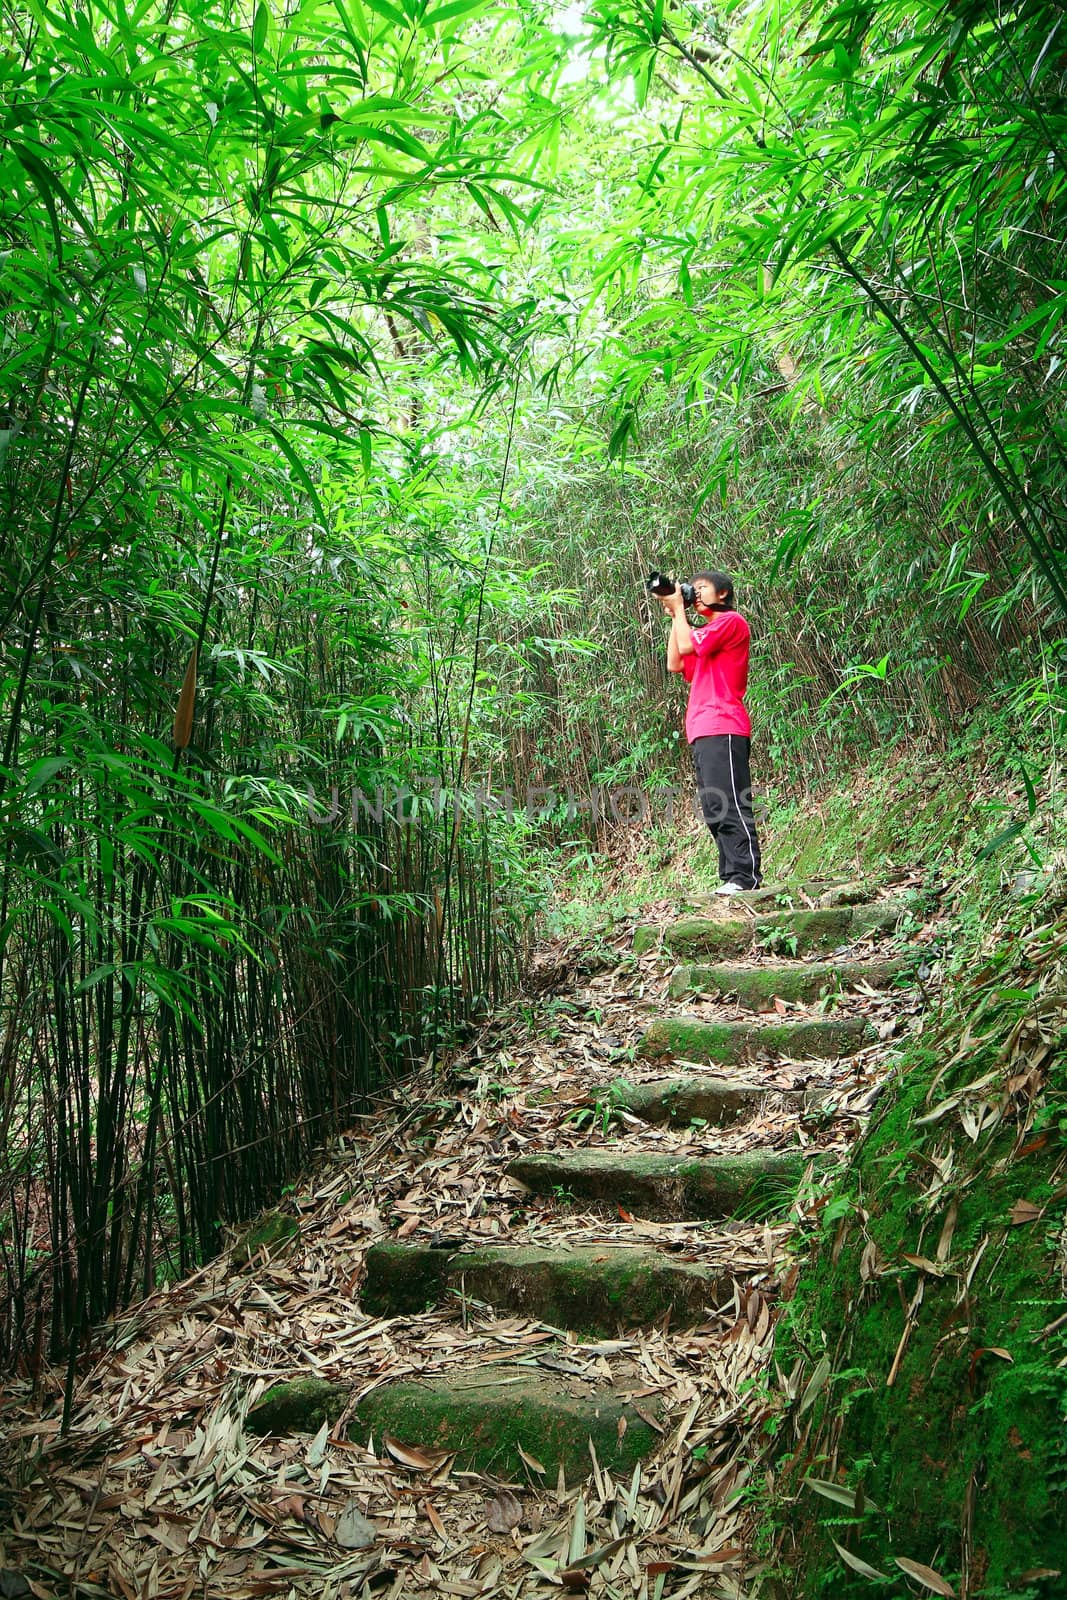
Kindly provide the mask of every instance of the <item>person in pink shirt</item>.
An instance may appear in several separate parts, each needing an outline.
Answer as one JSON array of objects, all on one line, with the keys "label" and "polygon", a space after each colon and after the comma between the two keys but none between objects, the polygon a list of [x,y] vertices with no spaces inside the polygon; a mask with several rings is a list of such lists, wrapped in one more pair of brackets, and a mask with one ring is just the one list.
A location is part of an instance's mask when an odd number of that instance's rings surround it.
[{"label": "person in pink shirt", "polygon": [[684,676],[690,686],[685,731],[691,748],[698,795],[704,818],[717,844],[721,882],[716,893],[737,894],[757,888],[761,881],[761,854],[752,805],[750,766],[751,723],[744,701],[748,677],[750,634],[748,623],[735,608],[732,579],[721,571],[705,571],[694,575],[695,609],[705,620],[705,626],[691,629],[680,589],[659,598],[672,621],[667,650],[667,670]]}]

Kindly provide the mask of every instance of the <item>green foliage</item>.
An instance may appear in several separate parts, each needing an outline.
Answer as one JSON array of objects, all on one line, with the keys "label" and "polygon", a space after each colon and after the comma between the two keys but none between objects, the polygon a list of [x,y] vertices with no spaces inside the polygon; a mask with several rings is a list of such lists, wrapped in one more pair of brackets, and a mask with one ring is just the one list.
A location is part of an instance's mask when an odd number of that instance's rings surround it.
[{"label": "green foliage", "polygon": [[[521,396],[525,519],[517,565],[533,562],[585,602],[579,615],[560,602],[533,642],[492,659],[521,713],[501,728],[515,769],[586,796],[599,783],[672,784],[681,778],[678,691],[664,673],[659,608],[643,605],[640,582],[648,566],[729,566],[755,634],[751,693],[759,783],[782,797],[824,783],[870,751],[902,737],[944,745],[992,686],[1018,692],[1015,726],[1042,717],[1062,731],[1064,706],[1059,647],[1064,591],[1060,531],[1067,459],[1062,414],[1062,181],[1053,153],[1062,141],[1062,60],[1050,46],[1056,8],[1037,4],[1015,19],[894,4],[877,8],[681,7],[668,14],[650,0],[604,0],[590,12],[590,106],[571,131],[561,205],[549,196],[539,225],[545,269],[556,266],[578,319],[570,341],[553,332],[537,346],[548,367],[542,398]],[[606,837],[611,820],[585,814],[565,837]],[[596,652],[567,657],[562,646],[576,631]]]},{"label": "green foliage", "polygon": [[[904,0],[877,7],[729,7],[712,21],[694,6],[666,22],[660,6],[607,0],[596,8],[598,36],[613,76],[631,78],[640,100],[653,100],[653,63],[676,94],[683,82],[692,97],[676,121],[663,126],[643,188],[644,240],[660,271],[675,271],[681,296],[638,309],[632,325],[648,337],[618,388],[622,414],[649,380],[663,372],[698,400],[711,374],[742,386],[759,369],[797,405],[816,406],[831,423],[849,412],[839,443],[865,450],[917,423],[911,459],[938,458],[944,441],[965,448],[975,473],[974,493],[958,488],[951,503],[971,525],[962,545],[954,542],[942,578],[965,616],[983,587],[982,568],[973,562],[980,521],[991,513],[1005,520],[1064,612],[1067,604],[1057,531],[1063,472],[1062,423],[1055,397],[1063,303],[1058,288],[1063,178],[1050,154],[1063,145],[1062,61],[1049,46],[1060,14],[1054,5],[1034,4],[1010,22],[993,11],[931,11]],[[810,520],[785,531],[780,553],[791,560],[818,535]],[[720,488],[718,462],[706,480],[705,500]],[[628,254],[622,241],[608,258],[614,270]]]},{"label": "green foliage", "polygon": [[618,1125],[622,1121],[620,1113],[627,1108],[626,1084],[614,1082],[603,1091],[596,1094],[591,1105],[576,1108],[567,1118],[575,1127],[598,1131],[603,1137],[607,1137],[613,1126]]},{"label": "green foliage", "polygon": [[[0,1057],[6,1156],[0,1212],[0,1256],[10,1292],[4,1354],[36,1363],[74,1348],[90,1322],[217,1248],[221,1222],[256,1212],[380,1082],[450,1045],[515,974],[526,929],[552,889],[573,891],[572,925],[603,914],[599,847],[615,842],[622,909],[715,879],[707,843],[693,844],[679,686],[664,672],[661,612],[642,589],[648,567],[729,566],[752,624],[757,771],[783,865],[819,874],[844,854],[874,871],[956,827],[999,865],[1043,873],[1064,726],[1062,507],[1067,478],[1062,399],[1063,64],[1044,2],[1011,17],[915,6],[666,8],[649,0],[599,0],[567,39],[535,5],[257,5],[237,15],[203,0],[124,11],[26,2],[9,7],[10,47],[0,59],[0,684]],[[789,827],[799,797],[875,754],[876,822],[861,840],[843,813]],[[901,741],[945,757],[922,795],[902,775]],[[954,769],[968,759],[996,772],[996,793],[976,800]]]},{"label": "green foliage", "polygon": [[[533,891],[514,829],[433,803],[464,778],[477,640],[496,524],[478,471],[458,494],[443,442],[512,374],[536,322],[529,296],[510,293],[495,229],[519,230],[539,185],[532,169],[556,112],[527,85],[552,61],[534,19],[482,5],[256,7],[246,14],[191,0],[118,12],[101,5],[11,5],[0,73],[0,592],[3,716],[0,738],[0,1001],[4,1009],[0,1260],[7,1284],[2,1356],[34,1363],[75,1350],[88,1325],[217,1249],[221,1222],[255,1213],[384,1080],[437,1049],[511,980]],[[492,60],[503,49],[525,65],[511,97],[498,94]],[[484,470],[499,490],[505,449],[492,446]]]}]

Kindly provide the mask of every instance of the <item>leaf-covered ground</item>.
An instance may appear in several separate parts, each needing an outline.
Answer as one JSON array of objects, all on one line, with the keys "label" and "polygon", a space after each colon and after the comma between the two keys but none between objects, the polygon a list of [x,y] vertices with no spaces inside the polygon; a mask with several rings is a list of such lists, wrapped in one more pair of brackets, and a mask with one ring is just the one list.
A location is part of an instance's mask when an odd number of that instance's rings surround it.
[{"label": "leaf-covered ground", "polygon": [[[670,1001],[664,962],[630,955],[632,925],[618,921],[586,946],[554,941],[535,955],[528,996],[497,1017],[443,1069],[405,1083],[325,1154],[317,1173],[285,1206],[299,1227],[282,1254],[235,1249],[179,1285],[164,1287],[98,1337],[79,1374],[70,1432],[61,1437],[61,1374],[9,1387],[4,1397],[2,1592],[65,1596],[377,1596],[591,1594],[662,1597],[749,1594],[759,1566],[747,1543],[747,1502],[775,1401],[765,1383],[790,1241],[823,1203],[811,1187],[788,1216],[770,1223],[659,1222],[600,1206],[582,1210],[565,1196],[532,1197],[505,1175],[506,1162],[522,1152],[610,1144],[702,1154],[771,1146],[847,1151],[893,1063],[893,1040],[920,1027],[916,993],[851,993],[834,1010],[869,1017],[880,1041],[842,1062],[754,1062],[767,1096],[755,1117],[729,1128],[645,1126],[605,1097],[613,1079],[663,1076],[663,1069],[633,1058],[639,1035],[652,1017],[676,1012],[751,1021],[752,1015],[709,1000]],[[507,1362],[526,1365],[574,1392],[609,1379],[661,1432],[660,1448],[625,1481],[614,1481],[592,1456],[588,1480],[567,1486],[549,1481],[531,1452],[521,1482],[464,1472],[421,1439],[349,1438],[346,1420],[312,1434],[257,1439],[242,1426],[249,1409],[278,1380],[300,1376],[344,1382],[355,1403],[382,1383]],[[588,1341],[521,1317],[499,1317],[472,1299],[413,1317],[369,1319],[358,1305],[365,1250],[380,1237],[458,1243],[655,1244],[679,1258],[727,1269],[735,1287],[696,1329],[668,1326]],[[803,1086],[824,1088],[831,1097],[814,1121],[775,1092]],[[826,1009],[779,1004],[775,1010],[802,1018]],[[650,913],[666,921],[675,909],[665,902]]]}]

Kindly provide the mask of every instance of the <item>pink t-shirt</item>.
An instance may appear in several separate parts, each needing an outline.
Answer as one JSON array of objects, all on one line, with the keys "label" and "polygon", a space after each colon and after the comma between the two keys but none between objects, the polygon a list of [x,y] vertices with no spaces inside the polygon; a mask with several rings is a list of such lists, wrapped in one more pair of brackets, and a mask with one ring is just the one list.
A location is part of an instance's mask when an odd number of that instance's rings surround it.
[{"label": "pink t-shirt", "polygon": [[695,653],[682,656],[683,672],[690,689],[686,719],[686,736],[689,743],[700,737],[722,734],[751,735],[751,723],[744,701],[748,676],[750,630],[747,621],[736,611],[715,612],[701,629],[692,629]]}]

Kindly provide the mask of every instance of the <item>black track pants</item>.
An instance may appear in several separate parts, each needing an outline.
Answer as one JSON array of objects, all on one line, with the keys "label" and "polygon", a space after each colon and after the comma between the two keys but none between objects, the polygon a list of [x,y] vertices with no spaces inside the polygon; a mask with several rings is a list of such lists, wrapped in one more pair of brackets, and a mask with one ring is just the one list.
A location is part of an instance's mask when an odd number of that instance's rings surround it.
[{"label": "black track pants", "polygon": [[720,875],[723,882],[734,882],[745,888],[756,888],[761,882],[761,856],[753,813],[749,761],[750,739],[735,733],[698,737],[691,745],[698,796],[705,820],[718,845]]}]

